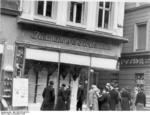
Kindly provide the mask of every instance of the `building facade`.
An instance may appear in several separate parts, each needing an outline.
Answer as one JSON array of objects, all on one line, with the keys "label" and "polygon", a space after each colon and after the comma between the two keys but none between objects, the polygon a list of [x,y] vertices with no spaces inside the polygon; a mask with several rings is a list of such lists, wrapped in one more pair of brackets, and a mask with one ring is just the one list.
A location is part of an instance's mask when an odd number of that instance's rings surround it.
[{"label": "building facade", "polygon": [[138,87],[144,88],[144,90],[146,94],[147,105],[145,106],[149,107],[150,97],[150,84],[149,86],[150,78],[150,44],[150,39],[149,37],[150,33],[149,31],[150,27],[149,23],[150,15],[149,9],[150,11],[150,4],[148,3],[126,3],[125,11],[124,26],[124,37],[127,37],[129,41],[127,42],[129,43],[124,44],[121,58],[120,63],[119,83],[120,86],[123,87],[127,87],[127,86],[131,88],[133,95],[133,99],[135,95],[135,89]]},{"label": "building facade", "polygon": [[[82,83],[85,92],[83,108],[87,110],[88,100],[88,94],[91,84],[94,84],[101,88],[108,82],[114,81],[118,82],[119,78],[119,66],[118,62],[122,49],[122,44],[128,41],[123,36],[124,3],[116,2],[84,2],[62,1],[46,1],[48,0],[40,1],[36,0],[30,1],[22,0],[14,3],[18,6],[17,15],[8,15],[10,14],[2,11],[2,31],[1,35],[4,40],[4,45],[3,59],[1,81],[3,82],[1,90],[1,95],[7,99],[12,109],[20,109],[25,108],[31,110],[39,110],[42,102],[42,93],[49,80],[54,81],[55,95],[56,95],[55,104],[57,103],[57,96],[58,90],[61,84],[66,84],[66,86],[71,88],[70,103],[70,110],[76,110],[78,84]],[[6,86],[7,82],[11,84],[10,88]]]}]

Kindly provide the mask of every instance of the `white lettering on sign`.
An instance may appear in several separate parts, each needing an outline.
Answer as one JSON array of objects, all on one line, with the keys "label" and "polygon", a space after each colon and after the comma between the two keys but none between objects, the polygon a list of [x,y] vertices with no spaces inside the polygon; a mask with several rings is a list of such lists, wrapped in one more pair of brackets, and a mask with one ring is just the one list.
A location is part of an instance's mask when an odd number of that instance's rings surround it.
[{"label": "white lettering on sign", "polygon": [[31,36],[32,39],[47,41],[58,43],[69,45],[73,45],[83,47],[93,48],[98,49],[102,49],[109,50],[111,49],[109,44],[107,42],[107,44],[100,42],[93,41],[91,38],[91,40],[83,39],[73,38],[75,37],[71,38],[62,36],[49,34],[45,33],[37,32],[39,31],[34,31],[32,35]]},{"label": "white lettering on sign", "polygon": [[132,58],[130,59],[121,59],[120,62],[121,65],[125,65],[138,64],[145,64],[145,62],[144,58]]}]

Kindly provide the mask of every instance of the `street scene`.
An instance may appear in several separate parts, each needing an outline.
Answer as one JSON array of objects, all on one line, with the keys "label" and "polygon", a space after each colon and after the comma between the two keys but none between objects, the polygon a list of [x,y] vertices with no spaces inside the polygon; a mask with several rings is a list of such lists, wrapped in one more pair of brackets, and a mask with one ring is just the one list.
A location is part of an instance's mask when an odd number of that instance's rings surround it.
[{"label": "street scene", "polygon": [[137,2],[105,1],[73,1],[27,0],[1,0],[0,9],[0,91],[0,111],[84,111],[150,111],[150,30],[150,2]]}]

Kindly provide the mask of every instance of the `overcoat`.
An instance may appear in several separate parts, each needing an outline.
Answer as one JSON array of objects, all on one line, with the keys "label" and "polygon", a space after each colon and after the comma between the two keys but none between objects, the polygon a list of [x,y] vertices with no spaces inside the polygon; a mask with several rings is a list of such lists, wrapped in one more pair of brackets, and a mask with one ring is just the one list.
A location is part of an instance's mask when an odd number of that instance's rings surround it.
[{"label": "overcoat", "polygon": [[77,111],[79,108],[82,109],[82,105],[84,100],[84,92],[83,87],[79,87],[77,93]]},{"label": "overcoat", "polygon": [[116,89],[113,89],[109,92],[110,96],[110,110],[116,110],[116,105],[117,105],[119,100],[118,93],[118,92],[114,90]]},{"label": "overcoat", "polygon": [[67,88],[65,92],[65,97],[66,95],[65,99],[66,97],[66,110],[70,110],[70,103],[71,93],[71,89],[69,88]]},{"label": "overcoat", "polygon": [[58,92],[57,102],[55,110],[63,111],[66,110],[66,97],[65,93],[66,93],[64,89],[65,88],[60,88]]},{"label": "overcoat", "polygon": [[54,110],[55,94],[55,92],[53,87],[49,86],[48,85],[45,89],[44,87],[44,90],[42,94],[43,98],[43,102],[41,108],[41,110],[48,110],[46,111],[50,110]]},{"label": "overcoat", "polygon": [[[98,103],[98,97],[96,93],[96,90],[92,89],[89,91],[89,107],[91,110],[98,111],[99,110]],[[92,106],[93,107],[90,106],[91,104]]]},{"label": "overcoat", "polygon": [[146,104],[146,97],[144,93],[143,92],[139,92],[136,97],[135,106],[136,104],[136,109],[139,110],[144,110],[144,108]]},{"label": "overcoat", "polygon": [[130,105],[131,97],[128,91],[123,91],[121,94],[121,109],[124,110],[130,110]]},{"label": "overcoat", "polygon": [[109,103],[110,99],[110,95],[108,93],[104,93],[104,95],[103,93],[101,97],[98,98],[100,99],[98,99],[101,104],[101,108],[99,108],[103,111],[109,110],[110,108]]}]

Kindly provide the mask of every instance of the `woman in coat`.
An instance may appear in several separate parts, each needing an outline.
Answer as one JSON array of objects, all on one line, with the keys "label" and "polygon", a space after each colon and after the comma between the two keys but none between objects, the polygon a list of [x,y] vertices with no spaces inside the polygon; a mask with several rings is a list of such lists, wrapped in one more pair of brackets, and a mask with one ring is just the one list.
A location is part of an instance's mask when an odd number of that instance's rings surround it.
[{"label": "woman in coat", "polygon": [[55,110],[59,110],[62,111],[66,110],[66,101],[65,88],[65,84],[62,84],[62,85],[58,92],[58,97],[56,106]]},{"label": "woman in coat", "polygon": [[146,104],[146,97],[142,89],[139,89],[139,91],[136,97],[135,106],[136,106],[136,110],[140,110],[141,111],[142,109],[143,111]]},{"label": "woman in coat", "polygon": [[43,96],[43,102],[41,108],[41,110],[46,110],[46,111],[50,110],[54,110],[55,95],[55,90],[54,92],[53,83],[54,85],[53,81],[50,81],[48,86],[44,89],[42,96]]},{"label": "woman in coat", "polygon": [[96,85],[92,85],[92,87],[89,92],[89,106],[90,110],[97,111],[99,110],[98,103],[98,96],[97,95],[100,91],[97,87]]},{"label": "woman in coat", "polygon": [[121,94],[121,109],[125,111],[129,111],[130,109],[130,105],[131,97],[129,93],[126,89],[123,88]]}]

